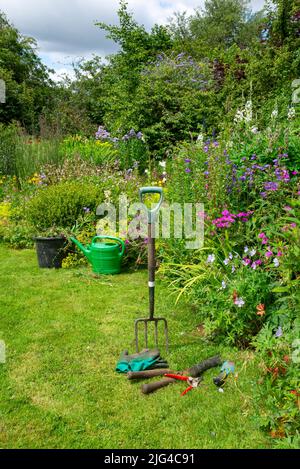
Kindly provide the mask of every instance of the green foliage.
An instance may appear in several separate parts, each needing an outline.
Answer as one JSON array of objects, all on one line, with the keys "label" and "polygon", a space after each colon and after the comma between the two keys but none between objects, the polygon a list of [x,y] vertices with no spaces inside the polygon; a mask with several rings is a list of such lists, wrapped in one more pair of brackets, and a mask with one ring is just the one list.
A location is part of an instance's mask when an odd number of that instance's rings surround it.
[{"label": "green foliage", "polygon": [[95,213],[98,205],[103,199],[101,187],[87,183],[72,181],[60,183],[54,186],[45,187],[40,189],[34,197],[28,202],[26,212],[26,218],[36,229],[40,231],[48,229],[53,226],[67,228],[71,228],[75,223],[79,216],[83,214],[87,209]]},{"label": "green foliage", "polygon": [[78,135],[73,137],[68,137],[64,139],[59,148],[60,154],[64,157],[71,158],[77,155],[82,159],[92,164],[99,165],[111,165],[117,159],[118,155],[118,151],[112,143],[108,142],[104,142],[97,140],[88,139]]},{"label": "green foliage", "polygon": [[293,328],[283,327],[279,334],[273,326],[269,324],[265,326],[255,340],[254,344],[259,354],[263,373],[263,377],[260,381],[260,391],[256,399],[264,399],[266,407],[266,411],[257,418],[258,423],[275,439],[278,441],[278,447],[282,445],[281,441],[284,437],[288,448],[289,447],[299,448],[299,428],[300,424],[299,415],[299,376],[300,368],[299,364],[300,346],[299,336],[300,328],[299,317]]},{"label": "green foliage", "polygon": [[36,43],[33,38],[22,36],[17,29],[12,26],[2,12],[0,12],[0,79],[4,80],[6,85],[6,103],[0,105],[0,122],[8,123],[13,120],[17,120],[24,126],[32,131],[37,128],[38,120],[38,116],[44,106],[48,103],[50,90],[49,71],[42,63],[36,52]]},{"label": "green foliage", "polygon": [[0,174],[7,175],[16,175],[16,149],[18,134],[17,128],[15,125],[5,126],[0,123]]}]

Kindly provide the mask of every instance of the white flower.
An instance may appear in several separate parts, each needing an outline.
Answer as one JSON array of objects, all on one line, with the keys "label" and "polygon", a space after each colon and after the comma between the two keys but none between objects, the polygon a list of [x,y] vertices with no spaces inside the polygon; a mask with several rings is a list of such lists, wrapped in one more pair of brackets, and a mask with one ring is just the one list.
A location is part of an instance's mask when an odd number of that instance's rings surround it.
[{"label": "white flower", "polygon": [[278,109],[277,107],[272,111],[271,116],[272,119],[276,119],[278,116]]},{"label": "white flower", "polygon": [[223,279],[222,284],[222,289],[226,289],[227,285],[225,281]]},{"label": "white flower", "polygon": [[200,144],[203,144],[204,138],[203,134],[199,134],[197,138],[197,142]]},{"label": "white flower", "polygon": [[250,257],[256,256],[255,255],[257,251],[255,250],[257,249],[252,249],[249,253]]},{"label": "white flower", "polygon": [[216,255],[213,254],[209,255],[207,259],[207,263],[213,263],[215,260],[215,256]]},{"label": "white flower", "polygon": [[241,298],[236,298],[234,302],[235,304],[236,305],[240,308],[244,306],[245,305],[245,301]]},{"label": "white flower", "polygon": [[160,166],[165,169],[166,167],[166,161],[161,161],[160,163],[159,161],[159,166]]},{"label": "white flower", "polygon": [[244,253],[248,253],[249,249],[247,246],[245,246],[244,251]]},{"label": "white flower", "polygon": [[240,110],[237,110],[234,120],[235,123],[242,122],[244,119],[244,112]]},{"label": "white flower", "polygon": [[273,262],[275,266],[275,267],[279,267],[280,263],[278,259],[276,257],[275,259],[274,257]]},{"label": "white flower", "polygon": [[290,120],[294,119],[296,115],[296,111],[294,107],[290,107],[288,111],[288,116],[287,116],[289,120]]},{"label": "white flower", "polygon": [[228,265],[230,261],[230,260],[231,259],[227,258],[223,261],[224,265]]},{"label": "white flower", "polygon": [[233,274],[235,271],[236,270],[234,265],[233,265],[231,270]]},{"label": "white flower", "polygon": [[250,100],[246,102],[245,109],[245,122],[251,122],[252,118],[252,101]]},{"label": "white flower", "polygon": [[258,128],[254,126],[250,129],[253,134],[257,134],[258,132]]},{"label": "white flower", "polygon": [[149,170],[147,168],[145,171],[146,174],[149,174]]}]

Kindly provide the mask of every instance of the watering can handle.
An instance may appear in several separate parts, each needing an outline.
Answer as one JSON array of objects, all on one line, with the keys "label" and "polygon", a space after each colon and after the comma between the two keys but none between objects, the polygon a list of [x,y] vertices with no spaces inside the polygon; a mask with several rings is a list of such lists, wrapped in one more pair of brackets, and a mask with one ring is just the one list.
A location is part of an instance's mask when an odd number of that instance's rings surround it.
[{"label": "watering can handle", "polygon": [[150,223],[154,223],[156,218],[156,216],[159,211],[161,205],[163,201],[163,189],[160,187],[143,187],[139,190],[139,194],[141,203],[144,203],[143,198],[144,194],[160,194],[160,198],[156,206],[157,207],[155,207],[151,209],[147,209],[148,213],[148,222]]},{"label": "watering can handle", "polygon": [[122,249],[120,253],[121,258],[122,257],[124,253],[125,249],[125,245],[124,241],[116,237],[111,236],[107,235],[97,235],[99,236],[95,236],[92,240],[92,243],[90,244],[94,244],[94,241],[98,239],[110,239],[116,241],[120,243],[122,247]]}]

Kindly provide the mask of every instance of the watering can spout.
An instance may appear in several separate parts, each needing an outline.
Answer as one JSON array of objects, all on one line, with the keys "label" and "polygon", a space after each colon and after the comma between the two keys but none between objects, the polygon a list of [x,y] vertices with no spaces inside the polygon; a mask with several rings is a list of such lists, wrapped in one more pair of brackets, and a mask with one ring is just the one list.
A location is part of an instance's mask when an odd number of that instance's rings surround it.
[{"label": "watering can spout", "polygon": [[82,251],[89,261],[91,261],[91,251],[83,246],[77,239],[71,237],[70,239],[73,243],[77,245],[80,250]]}]

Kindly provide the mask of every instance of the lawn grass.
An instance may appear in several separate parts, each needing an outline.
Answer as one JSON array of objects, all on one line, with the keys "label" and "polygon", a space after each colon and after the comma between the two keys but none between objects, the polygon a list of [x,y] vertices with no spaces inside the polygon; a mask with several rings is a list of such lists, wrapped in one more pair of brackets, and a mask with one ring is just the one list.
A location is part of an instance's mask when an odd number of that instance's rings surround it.
[{"label": "lawn grass", "polygon": [[126,348],[134,352],[134,318],[147,315],[147,273],[142,271],[95,279],[88,268],[56,271],[38,268],[34,250],[12,251],[0,246],[0,318],[0,338],[6,342],[7,364],[0,364],[0,448],[147,448],[270,448],[270,440],[257,427],[253,418],[253,398],[258,377],[255,361],[251,353],[206,344],[196,331],[197,320],[194,312],[182,304],[175,306],[164,285],[158,281],[156,311],[167,318],[169,323],[171,348],[167,356],[170,366],[175,369],[183,369],[220,352],[224,359],[233,359],[240,376],[236,383],[231,378],[226,384],[224,393],[220,393],[211,381],[217,370],[205,372],[203,386],[181,397],[185,384],[177,383],[146,397],[140,393],[140,383],[129,382],[124,375],[119,375],[113,371],[120,352]]}]

